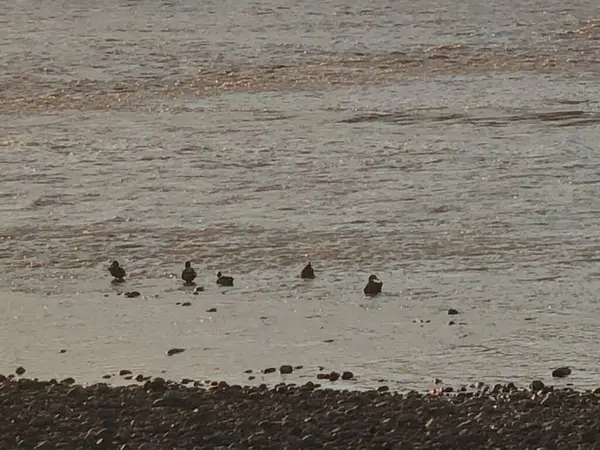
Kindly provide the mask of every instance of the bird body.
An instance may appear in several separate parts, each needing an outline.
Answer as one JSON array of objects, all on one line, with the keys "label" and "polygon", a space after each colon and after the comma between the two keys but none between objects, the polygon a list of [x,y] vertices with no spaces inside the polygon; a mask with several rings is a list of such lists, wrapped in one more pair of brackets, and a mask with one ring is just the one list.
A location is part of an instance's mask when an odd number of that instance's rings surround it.
[{"label": "bird body", "polygon": [[304,279],[314,279],[315,277],[314,271],[312,267],[310,261],[303,269],[301,272],[301,278]]},{"label": "bird body", "polygon": [[220,270],[217,274],[217,284],[223,286],[233,286],[233,281],[234,281],[233,277],[229,276],[223,276]]},{"label": "bird body", "polygon": [[376,275],[370,275],[368,282],[364,289],[364,294],[367,295],[376,295],[380,293],[381,294],[383,282],[379,281]]},{"label": "bird body", "polygon": [[113,261],[111,265],[110,265],[108,269],[110,273],[115,279],[115,281],[121,282],[124,281],[124,276],[125,278],[126,274],[125,270],[121,267],[117,261]]},{"label": "bird body", "polygon": [[191,267],[191,263],[192,262],[188,261],[185,264],[185,268],[182,272],[181,278],[184,280],[186,285],[191,285],[195,284],[194,280],[197,276],[196,271]]}]

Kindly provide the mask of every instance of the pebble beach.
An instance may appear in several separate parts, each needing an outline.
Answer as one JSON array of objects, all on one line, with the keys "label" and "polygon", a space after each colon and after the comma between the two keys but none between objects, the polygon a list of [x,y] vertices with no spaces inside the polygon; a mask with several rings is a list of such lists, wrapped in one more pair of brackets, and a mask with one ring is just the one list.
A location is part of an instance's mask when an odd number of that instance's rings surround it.
[{"label": "pebble beach", "polygon": [[282,383],[273,387],[229,385],[225,382],[197,382],[186,380],[187,385],[154,377],[142,384],[114,387],[101,383],[85,386],[75,384],[73,379],[43,381],[27,379],[8,379],[2,375],[0,379],[0,398],[2,411],[0,447],[4,449],[137,449],[141,450],[188,449],[405,449],[597,449],[598,418],[600,411],[600,390],[581,392],[568,388],[554,389],[536,380],[527,388],[519,388],[512,383],[456,392],[447,387],[445,391],[424,394],[414,391],[401,394],[382,388],[364,391],[334,389],[310,382],[300,386]]}]

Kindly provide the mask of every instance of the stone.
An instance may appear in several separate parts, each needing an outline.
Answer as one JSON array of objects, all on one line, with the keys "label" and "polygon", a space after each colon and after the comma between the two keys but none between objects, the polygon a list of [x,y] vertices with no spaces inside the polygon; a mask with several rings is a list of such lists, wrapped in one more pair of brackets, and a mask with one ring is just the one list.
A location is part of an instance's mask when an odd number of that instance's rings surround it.
[{"label": "stone", "polygon": [[565,366],[566,367],[560,367],[556,369],[554,369],[552,373],[552,377],[558,378],[562,378],[566,377],[572,373],[571,369],[570,368]]},{"label": "stone", "polygon": [[135,298],[140,296],[141,294],[140,292],[136,291],[133,291],[129,292],[125,292],[124,295],[125,297],[130,298]]},{"label": "stone", "polygon": [[15,370],[15,373],[20,376],[24,374],[26,371],[26,369],[21,366],[19,367]]},{"label": "stone", "polygon": [[281,374],[291,374],[293,371],[293,367],[290,365],[282,365],[279,370]]},{"label": "stone", "polygon": [[543,382],[540,380],[533,380],[531,383],[531,391],[535,393],[543,390],[545,386]]},{"label": "stone", "polygon": [[129,370],[126,369],[122,369],[119,371],[119,375],[122,376],[129,375],[133,373]]},{"label": "stone", "polygon": [[457,315],[459,314],[458,310],[454,309],[455,308],[452,308],[448,309],[448,315]]},{"label": "stone", "polygon": [[177,354],[182,353],[186,350],[182,348],[171,348],[166,352],[168,356],[176,355]]},{"label": "stone", "polygon": [[352,372],[348,371],[343,371],[341,376],[342,380],[350,380],[354,378],[354,374]]}]

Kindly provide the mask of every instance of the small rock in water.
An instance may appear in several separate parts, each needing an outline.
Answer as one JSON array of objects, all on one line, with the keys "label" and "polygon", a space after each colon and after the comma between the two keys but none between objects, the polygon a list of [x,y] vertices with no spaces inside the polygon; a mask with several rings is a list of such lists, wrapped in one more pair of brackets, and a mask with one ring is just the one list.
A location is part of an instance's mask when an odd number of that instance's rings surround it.
[{"label": "small rock in water", "polygon": [[180,306],[191,306],[191,302],[184,302],[180,304],[182,305]]},{"label": "small rock in water", "polygon": [[267,368],[263,370],[263,374],[268,374],[272,373],[276,371],[276,369],[271,367],[272,368]]},{"label": "small rock in water", "polygon": [[60,382],[63,384],[74,384],[75,382],[74,378],[70,377],[67,377]]},{"label": "small rock in water", "polygon": [[138,383],[139,382],[145,381],[145,377],[141,374],[138,374],[135,379]]},{"label": "small rock in water", "polygon": [[252,375],[248,377],[248,380],[254,380],[256,377]]},{"label": "small rock in water", "polygon": [[451,308],[448,311],[448,315],[457,315],[459,314],[458,310]]},{"label": "small rock in water", "polygon": [[330,343],[334,342],[334,339],[327,339],[323,341],[326,343]]},{"label": "small rock in water", "polygon": [[198,293],[203,292],[205,290],[204,286],[199,286],[195,288],[193,293],[194,295],[198,295]]},{"label": "small rock in water", "polygon": [[181,380],[181,384],[185,384],[194,383],[194,379],[184,378]]},{"label": "small rock in water", "polygon": [[62,354],[67,352],[66,351],[65,349],[64,349],[62,349],[58,352]]},{"label": "small rock in water", "polygon": [[561,367],[556,369],[552,371],[552,376],[556,378],[562,378],[566,377],[572,373],[571,369],[568,367]]},{"label": "small rock in water", "polygon": [[282,365],[280,368],[280,373],[283,374],[291,374],[293,371],[293,367],[290,365]]},{"label": "small rock in water", "polygon": [[338,380],[340,378],[340,374],[338,372],[332,371],[329,375],[329,380],[333,382],[334,381]]},{"label": "small rock in water", "polygon": [[352,372],[348,371],[344,371],[341,376],[342,380],[349,380],[354,378],[354,374]]},{"label": "small rock in water", "polygon": [[448,325],[452,326],[450,325],[455,325],[456,323],[456,322],[451,320],[451,321],[448,322]]},{"label": "small rock in water", "polygon": [[137,297],[141,295],[140,292],[136,291],[132,291],[128,292],[126,292],[125,291],[124,296],[128,298],[133,298]]},{"label": "small rock in water", "polygon": [[21,375],[22,375],[26,372],[25,367],[24,369],[21,365],[20,367],[18,367],[15,371],[16,374],[20,376]]},{"label": "small rock in water", "polygon": [[303,366],[302,365],[298,365],[294,367],[294,370],[299,370],[303,369]]},{"label": "small rock in water", "polygon": [[112,376],[113,375],[107,374],[106,374],[101,377],[104,379],[110,379]]},{"label": "small rock in water", "polygon": [[127,375],[123,377],[125,380],[131,380],[133,377],[133,375]]},{"label": "small rock in water", "polygon": [[217,312],[217,308],[213,308],[215,307],[211,308],[209,308],[209,309],[205,311],[211,313],[213,312]]},{"label": "small rock in water", "polygon": [[121,371],[120,369],[119,375],[122,376],[129,375],[133,373],[131,371],[126,369],[122,369]]},{"label": "small rock in water", "polygon": [[186,350],[182,348],[171,348],[165,353],[169,356],[170,356],[177,354],[182,353]]}]

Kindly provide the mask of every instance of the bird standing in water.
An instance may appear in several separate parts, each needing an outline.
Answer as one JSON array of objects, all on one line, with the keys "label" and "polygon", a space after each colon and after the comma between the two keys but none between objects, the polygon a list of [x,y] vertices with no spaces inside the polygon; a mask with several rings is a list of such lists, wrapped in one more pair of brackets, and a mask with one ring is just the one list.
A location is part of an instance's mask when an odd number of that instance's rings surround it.
[{"label": "bird standing in water", "polygon": [[367,295],[376,295],[380,293],[381,294],[383,282],[379,281],[376,275],[370,275],[368,281],[368,282],[364,289],[364,294]]},{"label": "bird standing in water", "polygon": [[185,268],[182,272],[181,278],[185,281],[185,285],[191,286],[195,284],[194,280],[197,276],[196,272],[191,266],[191,261],[187,261],[185,264]]},{"label": "bird standing in water", "polygon": [[314,279],[315,277],[314,271],[312,267],[310,261],[303,269],[301,272],[301,278],[304,279]]},{"label": "bird standing in water", "polygon": [[218,279],[217,280],[217,284],[223,286],[233,286],[233,277],[229,276],[223,276],[220,270],[217,274]]},{"label": "bird standing in water", "polygon": [[111,265],[110,265],[108,269],[110,273],[114,278],[113,282],[123,282],[126,275],[126,273],[124,269],[119,265],[118,261],[113,261]]}]

